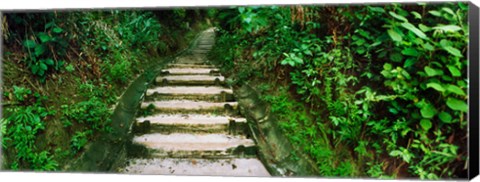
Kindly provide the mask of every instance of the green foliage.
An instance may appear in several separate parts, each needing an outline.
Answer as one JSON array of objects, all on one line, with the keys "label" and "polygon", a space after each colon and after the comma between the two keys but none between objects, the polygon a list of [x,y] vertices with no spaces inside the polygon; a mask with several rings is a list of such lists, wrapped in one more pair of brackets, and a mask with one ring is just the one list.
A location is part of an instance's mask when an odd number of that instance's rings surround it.
[{"label": "green foliage", "polygon": [[[379,6],[297,7],[242,7],[223,10],[218,13],[220,29],[216,45],[215,56],[223,59],[216,62],[231,74],[238,84],[252,80],[261,80],[266,77],[277,81],[271,85],[286,83],[295,93],[279,91],[280,95],[264,97],[272,106],[271,110],[281,118],[280,124],[293,144],[302,147],[309,156],[317,162],[322,175],[331,176],[367,175],[382,178],[398,177],[399,169],[422,179],[435,179],[461,176],[467,156],[458,151],[466,146],[466,134],[467,91],[468,87],[466,49],[468,42],[467,6],[463,3],[426,4],[408,5],[395,4]],[[356,158],[354,163],[347,162],[348,154],[337,160],[330,158],[339,152],[326,146],[353,151],[350,157]],[[299,99],[296,103],[287,98],[289,94]],[[386,165],[396,165],[397,170],[387,169]],[[308,108],[306,112],[298,110],[302,105]],[[270,17],[266,22],[264,17]]]},{"label": "green foliage", "polygon": [[49,151],[41,151],[35,144],[37,136],[45,129],[45,124],[43,121],[57,112],[46,108],[42,106],[42,97],[38,94],[32,95],[30,90],[22,87],[15,86],[14,91],[16,101],[24,101],[32,98],[37,100],[35,104],[31,105],[24,105],[13,108],[5,108],[5,112],[7,116],[1,119],[2,145],[3,150],[7,150],[16,157],[10,162],[10,168],[16,170],[29,169],[41,171],[48,171],[57,170],[58,164],[52,157]]},{"label": "green foliage", "polygon": [[111,122],[110,116],[112,112],[108,107],[103,101],[96,97],[91,97],[89,100],[80,102],[70,106],[64,105],[62,106],[63,112],[63,116],[64,116],[63,120],[66,126],[72,125],[72,123],[83,124],[85,125],[85,127],[94,131],[108,131],[111,129],[108,126]]},{"label": "green foliage", "polygon": [[92,131],[90,130],[82,132],[78,131],[76,132],[71,139],[71,146],[73,153],[77,153],[79,151],[87,144],[88,140],[88,136],[91,135]]},{"label": "green foliage", "polygon": [[28,53],[28,57],[24,60],[27,66],[34,75],[39,76],[41,81],[45,81],[46,75],[50,70],[53,71],[53,70],[58,71],[64,66],[64,61],[56,59],[57,55],[61,56],[65,54],[68,44],[65,38],[63,29],[56,25],[56,24],[53,20],[45,25],[45,31],[36,33],[35,34],[32,39],[27,39],[23,41],[23,45]]},{"label": "green foliage", "polygon": [[[10,54],[6,59],[9,75],[4,75],[5,85],[3,95],[6,101],[1,122],[2,144],[5,154],[6,168],[13,169],[55,170],[81,154],[85,145],[99,137],[101,133],[111,131],[110,116],[118,96],[135,76],[162,60],[161,57],[184,48],[189,40],[203,25],[203,11],[180,9],[153,11],[119,11],[51,12],[6,13],[2,20],[2,25],[6,25],[4,44]],[[15,85],[20,79],[27,84],[21,87]],[[24,78],[25,71],[33,73]],[[214,15],[216,11],[209,11],[210,15]],[[47,97],[40,94],[50,95],[50,101]],[[52,121],[48,124],[42,121]],[[52,110],[58,110],[57,114]]]}]

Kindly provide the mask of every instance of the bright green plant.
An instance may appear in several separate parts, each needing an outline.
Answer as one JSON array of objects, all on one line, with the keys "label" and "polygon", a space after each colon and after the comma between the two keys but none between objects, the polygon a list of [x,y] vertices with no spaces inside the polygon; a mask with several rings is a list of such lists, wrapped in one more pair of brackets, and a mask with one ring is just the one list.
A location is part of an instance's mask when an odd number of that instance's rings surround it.
[{"label": "bright green plant", "polygon": [[64,61],[56,59],[57,55],[61,55],[65,52],[68,45],[63,36],[64,30],[56,25],[53,21],[46,24],[45,27],[46,32],[40,32],[36,33],[34,39],[28,39],[24,40],[23,45],[26,49],[28,53],[28,57],[25,61],[27,66],[34,75],[39,76],[41,81],[45,81],[46,73],[50,70],[54,70],[59,71],[64,66]]},{"label": "bright green plant", "polygon": [[[32,105],[27,105],[11,108],[8,107],[4,110],[6,117],[1,119],[2,145],[3,149],[8,151],[10,155],[14,155],[14,160],[12,160],[9,167],[14,170],[27,169],[46,171],[56,170],[58,164],[52,157],[49,151],[40,151],[36,145],[36,139],[39,133],[45,129],[45,124],[42,120],[56,113],[54,111],[43,107],[41,103],[42,100],[38,94],[35,98],[38,102]],[[23,101],[32,97],[30,90],[22,87],[14,87],[15,98],[19,101]]]}]

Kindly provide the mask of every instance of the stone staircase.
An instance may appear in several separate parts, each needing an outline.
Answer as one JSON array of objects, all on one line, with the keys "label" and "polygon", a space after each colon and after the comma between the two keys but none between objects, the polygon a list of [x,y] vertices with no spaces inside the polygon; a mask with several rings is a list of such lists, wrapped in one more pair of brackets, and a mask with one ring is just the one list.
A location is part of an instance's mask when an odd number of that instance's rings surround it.
[{"label": "stone staircase", "polygon": [[205,56],[211,48],[214,42],[214,33],[212,28],[201,34],[198,41],[191,54],[180,56],[171,64],[155,79],[156,86],[147,90],[145,100],[141,105],[141,109],[153,109],[153,114],[142,117],[138,117],[134,129],[135,135],[132,143],[139,146],[146,151],[144,155],[130,158],[127,165],[121,172],[135,174],[161,174],[184,175],[231,176],[270,176],[266,169],[256,156],[257,149],[253,140],[247,137],[247,130],[246,119],[238,115],[237,103],[234,99],[232,90],[225,85],[225,79],[213,65],[209,64]]}]

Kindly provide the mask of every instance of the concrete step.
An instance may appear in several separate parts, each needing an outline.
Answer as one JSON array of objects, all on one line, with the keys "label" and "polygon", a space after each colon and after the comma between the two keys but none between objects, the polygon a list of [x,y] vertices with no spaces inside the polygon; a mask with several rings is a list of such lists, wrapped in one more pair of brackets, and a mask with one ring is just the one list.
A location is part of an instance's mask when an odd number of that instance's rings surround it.
[{"label": "concrete step", "polygon": [[250,147],[255,145],[254,141],[243,136],[239,135],[234,136],[225,134],[202,134],[180,133],[164,134],[154,133],[137,136],[134,136],[133,141],[134,144],[141,145],[145,146],[147,149],[152,150],[158,152],[171,152],[194,151],[214,151],[225,152],[229,151],[240,146],[246,147]]},{"label": "concrete step", "polygon": [[149,96],[154,94],[167,95],[212,95],[229,94],[233,94],[233,93],[232,89],[222,87],[214,86],[167,86],[163,87],[158,87],[151,89],[146,90],[146,95]]},{"label": "concrete step", "polygon": [[222,76],[199,75],[168,75],[166,76],[160,76],[156,77],[156,82],[161,84],[165,86],[168,85],[219,85],[224,84],[225,80],[226,79]]},{"label": "concrete step", "polygon": [[172,64],[169,64],[168,67],[171,68],[208,68],[212,69],[216,68],[215,66],[206,64],[187,64],[176,63]]},{"label": "concrete step", "polygon": [[146,96],[145,100],[149,101],[170,100],[189,100],[204,101],[219,102],[234,101],[234,96],[232,90],[227,88],[215,86],[165,86],[161,87],[157,87],[152,89],[147,89]]},{"label": "concrete step", "polygon": [[133,174],[149,174],[172,175],[193,175],[202,176],[206,175],[211,176],[255,176],[257,177],[270,176],[268,172],[263,165],[258,159],[244,159],[240,158],[230,159],[203,159],[189,158],[185,159],[169,158],[157,158],[155,159],[133,159],[129,161],[129,165],[121,172]]},{"label": "concrete step", "polygon": [[152,105],[154,109],[161,112],[174,113],[203,113],[207,112],[220,113],[225,113],[234,112],[237,110],[238,104],[237,102],[209,102],[203,101],[181,100],[166,100],[162,101],[141,102],[141,108],[144,109],[151,105]]},{"label": "concrete step", "polygon": [[170,68],[168,69],[162,70],[162,74],[179,75],[210,75],[214,74],[217,75],[219,74],[219,70],[218,69],[204,68]]},{"label": "concrete step", "polygon": [[198,41],[198,42],[197,46],[204,45],[212,45],[216,42],[213,40],[202,40]]},{"label": "concrete step", "polygon": [[226,116],[218,116],[202,114],[159,114],[157,115],[137,118],[137,121],[134,126],[134,132],[138,134],[147,133],[153,133],[153,132],[165,134],[174,133],[218,133],[238,135],[245,135],[247,132],[246,118],[242,118]]},{"label": "concrete step", "polygon": [[192,50],[192,53],[197,54],[205,54],[209,52],[211,50]]},{"label": "concrete step", "polygon": [[210,49],[214,46],[211,44],[200,44],[202,45],[198,45],[197,48],[200,49]]},{"label": "concrete step", "polygon": [[184,56],[186,57],[177,58],[174,62],[174,63],[187,64],[206,64],[206,60],[200,57],[196,56]]}]

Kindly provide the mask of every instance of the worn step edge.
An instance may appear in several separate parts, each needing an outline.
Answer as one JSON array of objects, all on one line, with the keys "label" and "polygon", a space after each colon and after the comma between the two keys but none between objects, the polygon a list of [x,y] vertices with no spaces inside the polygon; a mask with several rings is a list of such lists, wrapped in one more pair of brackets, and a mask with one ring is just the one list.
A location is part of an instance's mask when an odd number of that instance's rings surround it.
[{"label": "worn step edge", "polygon": [[168,100],[164,101],[159,101],[145,102],[141,103],[141,108],[146,109],[151,104],[155,110],[165,112],[179,112],[183,113],[188,112],[207,112],[205,111],[213,112],[218,111],[222,112],[226,112],[230,111],[237,110],[238,102],[210,102],[202,101],[182,100]]},{"label": "worn step edge", "polygon": [[133,141],[134,144],[143,145],[149,150],[168,151],[215,151],[213,150],[222,151],[227,151],[237,147],[242,146],[246,147],[255,146],[253,139],[248,139],[242,136],[235,136],[223,134],[199,134],[177,133],[167,134],[153,133],[150,134],[146,134],[139,136],[134,136]]},{"label": "worn step edge", "polygon": [[218,69],[199,68],[194,69],[190,68],[169,68],[171,69],[166,69],[161,71],[161,74],[180,75],[205,75],[218,74],[220,73]]},{"label": "worn step edge", "polygon": [[218,133],[238,135],[246,135],[248,131],[246,118],[240,118],[221,116],[195,115],[157,115],[153,116],[147,117],[142,117],[138,118],[133,128],[135,134],[154,133],[154,132],[158,133],[167,134],[178,132],[176,133]]},{"label": "worn step edge", "polygon": [[211,69],[216,68],[215,66],[207,64],[188,64],[179,63],[175,63],[167,65],[168,68],[213,68]]},{"label": "worn step edge", "polygon": [[154,174],[177,175],[197,175],[220,176],[270,176],[270,175],[259,159],[245,159],[241,158],[227,159],[209,159],[187,158],[183,159],[171,158],[157,158],[155,159],[134,159],[129,161],[130,164],[121,172],[135,174]]},{"label": "worn step edge", "polygon": [[202,158],[215,159],[238,158],[256,158],[258,151],[258,147],[254,145],[250,146],[240,146],[229,148],[225,150],[213,150],[191,151],[166,151],[153,149],[149,150],[149,157],[164,158]]},{"label": "worn step edge", "polygon": [[152,124],[156,123],[163,124],[167,124],[171,123],[176,124],[193,124],[197,123],[208,124],[223,124],[228,123],[233,120],[234,121],[238,123],[239,122],[247,122],[245,118],[241,118],[226,116],[215,116],[211,115],[193,114],[188,115],[186,114],[181,114],[183,115],[178,114],[172,115],[161,114],[157,115],[149,116],[145,117],[141,117],[137,118],[137,122],[143,122],[147,120]]},{"label": "worn step edge", "polygon": [[162,87],[158,87],[146,90],[146,96],[150,96],[155,94],[162,95],[172,95],[185,96],[196,95],[200,96],[211,95],[218,95],[233,94],[233,93],[232,89],[222,87],[214,86],[166,86]]},{"label": "worn step edge", "polygon": [[222,76],[208,76],[200,75],[202,76],[196,75],[183,75],[177,76],[179,75],[175,76],[160,76],[156,77],[156,82],[165,85],[216,85],[220,85],[224,83],[225,83],[225,78]]}]

